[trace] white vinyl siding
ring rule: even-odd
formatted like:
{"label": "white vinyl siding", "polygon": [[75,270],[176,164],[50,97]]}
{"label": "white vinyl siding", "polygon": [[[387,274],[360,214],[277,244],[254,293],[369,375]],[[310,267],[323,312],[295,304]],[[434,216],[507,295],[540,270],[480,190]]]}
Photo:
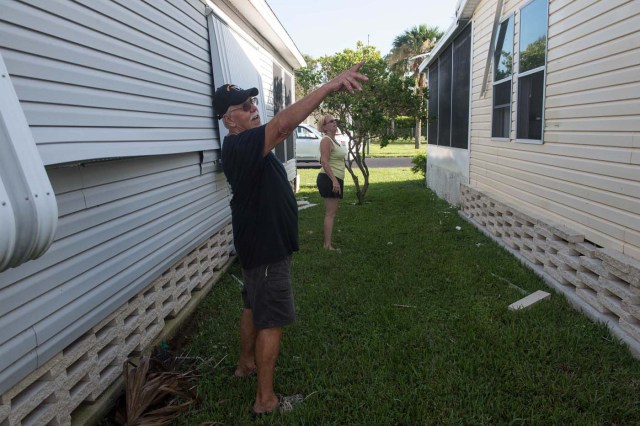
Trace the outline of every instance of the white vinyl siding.
{"label": "white vinyl siding", "polygon": [[[0,333],[0,353],[9,353],[11,357],[0,357],[0,379],[11,362],[33,350],[37,352],[40,365],[75,339],[142,289],[169,266],[217,231],[229,221],[228,186],[216,162],[218,153],[210,152],[203,155],[191,153],[168,156],[151,156],[49,169],[49,175],[59,203],[60,219],[54,242],[45,256],[4,272],[0,277]],[[29,344],[14,337],[33,332],[36,339]]]}
{"label": "white vinyl siding", "polygon": [[[481,83],[492,24],[488,16],[495,10],[496,0],[482,1],[474,15],[474,29],[470,183],[474,187],[504,199],[523,211],[530,212],[551,222],[562,223],[583,234],[594,243],[640,259],[640,35],[640,2],[623,0],[577,2],[565,0],[550,0],[543,130],[544,144],[506,144],[490,140],[490,127],[491,90],[480,98]],[[519,11],[527,1],[505,1],[502,16]],[[514,84],[512,108],[517,109],[517,84]],[[515,40],[520,40],[516,23]],[[515,111],[512,115],[512,130],[515,124]]]}
{"label": "white vinyl siding", "polygon": [[143,2],[115,1],[4,1],[0,18],[0,48],[45,165],[98,158],[138,155],[154,155],[216,149],[219,145],[215,130],[210,89],[212,84],[204,6],[201,2],[157,2],[152,5]]}

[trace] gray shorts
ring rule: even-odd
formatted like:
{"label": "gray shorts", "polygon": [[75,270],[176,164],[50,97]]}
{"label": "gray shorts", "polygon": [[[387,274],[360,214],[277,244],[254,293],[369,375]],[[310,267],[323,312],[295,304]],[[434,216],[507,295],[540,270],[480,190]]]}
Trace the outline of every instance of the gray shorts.
{"label": "gray shorts", "polygon": [[281,327],[295,322],[295,310],[292,291],[290,270],[292,257],[288,256],[284,260],[250,269],[243,269],[243,286],[242,293],[244,308],[252,310],[255,329]]}

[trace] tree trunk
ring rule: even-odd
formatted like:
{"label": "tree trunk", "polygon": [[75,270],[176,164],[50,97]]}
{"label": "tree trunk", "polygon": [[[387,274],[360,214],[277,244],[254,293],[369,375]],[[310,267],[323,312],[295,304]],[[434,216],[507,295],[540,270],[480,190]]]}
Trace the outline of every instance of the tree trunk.
{"label": "tree trunk", "polygon": [[421,120],[418,118],[416,118],[415,127],[415,148],[418,149],[420,148],[421,132]]}
{"label": "tree trunk", "polygon": [[[355,155],[350,159],[348,158],[345,162],[346,169],[352,177],[356,190],[357,204],[364,205],[366,193],[369,185],[369,170],[365,160],[366,157],[365,152],[365,142],[361,140],[357,143],[353,139],[349,142],[357,145],[356,147],[350,151]],[[352,168],[354,163],[362,174],[364,181],[361,187],[358,177]]]}

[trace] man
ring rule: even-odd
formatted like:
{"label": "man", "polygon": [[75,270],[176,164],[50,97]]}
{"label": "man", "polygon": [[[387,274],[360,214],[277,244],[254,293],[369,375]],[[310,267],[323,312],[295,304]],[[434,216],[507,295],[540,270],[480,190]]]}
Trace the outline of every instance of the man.
{"label": "man", "polygon": [[214,96],[214,109],[230,133],[224,139],[221,156],[223,168],[233,194],[231,205],[234,243],[243,271],[243,298],[244,308],[240,322],[240,356],[235,375],[241,378],[257,372],[256,398],[252,408],[253,415],[267,414],[277,410],[286,411],[303,399],[301,395],[282,397],[274,393],[273,378],[283,327],[295,321],[295,316],[290,274],[290,259],[293,252],[298,250],[298,226],[297,203],[283,166],[271,151],[288,137],[298,125],[318,107],[324,98],[334,92],[344,90],[351,92],[363,90],[360,83],[368,79],[358,71],[364,63],[360,63],[345,71],[308,95],[280,112],[267,124],[263,126],[256,106],[258,90],[254,88],[244,90],[229,84],[219,87]]}

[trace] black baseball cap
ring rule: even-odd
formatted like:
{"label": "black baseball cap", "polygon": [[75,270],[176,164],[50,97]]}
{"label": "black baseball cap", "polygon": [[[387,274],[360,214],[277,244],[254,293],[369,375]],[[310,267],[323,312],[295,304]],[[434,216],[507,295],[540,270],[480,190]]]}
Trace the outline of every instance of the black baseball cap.
{"label": "black baseball cap", "polygon": [[225,84],[217,89],[214,95],[214,106],[218,119],[221,119],[231,105],[239,105],[251,97],[258,95],[259,92],[257,88],[251,88],[246,90],[242,89],[235,85],[229,84]]}

